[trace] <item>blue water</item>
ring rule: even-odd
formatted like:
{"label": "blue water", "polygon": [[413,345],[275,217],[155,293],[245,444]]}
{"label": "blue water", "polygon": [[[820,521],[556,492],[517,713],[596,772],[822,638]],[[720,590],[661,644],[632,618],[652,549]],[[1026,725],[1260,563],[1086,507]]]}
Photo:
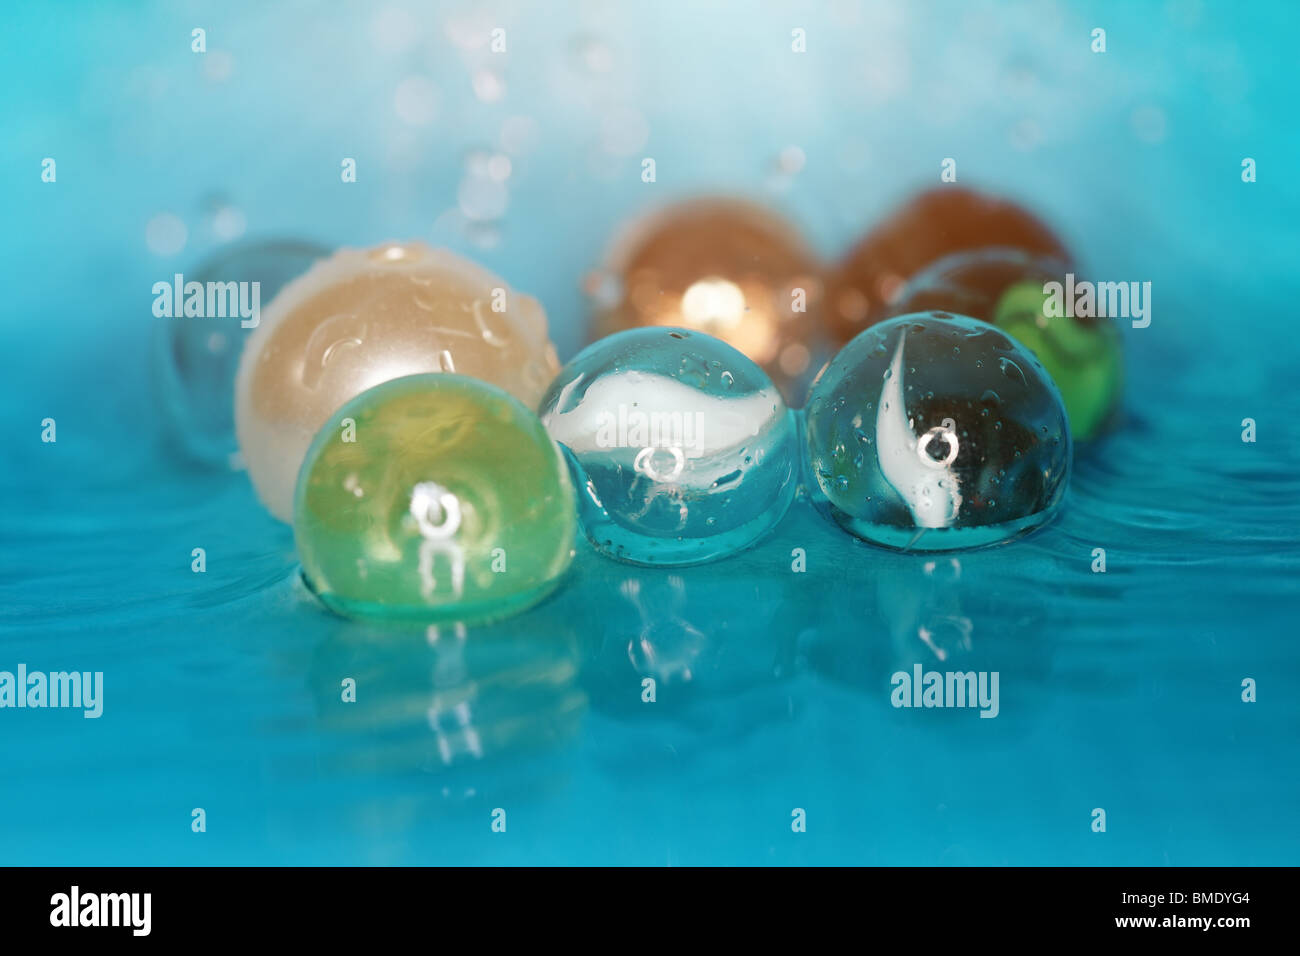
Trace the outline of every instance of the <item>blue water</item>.
{"label": "blue water", "polygon": [[[0,863],[871,863],[1296,864],[1300,501],[1300,403],[1295,392],[1298,261],[1293,3],[770,4],[685,4],[409,5],[408,21],[376,4],[7,4],[0,14],[4,297],[0,375],[0,669],[103,671],[104,716],[56,710],[0,710]],[[1080,455],[1061,518],[1013,546],[954,556],[905,557],[852,541],[801,501],[758,548],[714,565],[667,572],[614,564],[581,547],[570,583],[544,607],[490,629],[401,630],[349,623],[320,610],[298,584],[291,532],[263,514],[242,474],[188,466],[167,449],[150,374],[151,284],[194,265],[233,232],[351,244],[420,237],[472,255],[545,303],[563,359],[583,343],[581,281],[623,221],[656,202],[715,189],[758,197],[784,211],[830,259],[916,186],[934,184],[943,157],[957,158],[959,179],[1025,200],[1061,231],[1096,277],[1153,282],[1153,324],[1126,332],[1126,418],[1112,438]],[[954,665],[1001,674],[1000,714],[891,708],[889,674],[942,654]],[[513,151],[507,205],[498,224],[469,228],[454,215],[468,150],[497,147],[504,127]],[[146,241],[146,224],[167,212],[186,224],[185,244]],[[773,176],[775,157],[797,145],[806,158],[797,174]],[[500,24],[509,52],[462,48]],[[339,183],[340,157],[358,159],[358,183]],[[207,60],[189,50],[194,26],[208,30]],[[645,674],[658,677],[656,703],[640,701]],[[793,28],[806,29],[808,53],[789,53]],[[45,156],[57,158],[57,184],[39,181]],[[1258,161],[1258,182],[1241,182],[1242,157]],[[645,155],[657,159],[657,183],[640,182]],[[1096,26],[1108,30],[1105,55],[1088,49]],[[344,677],[358,681],[356,704],[339,700]],[[39,441],[45,417],[57,419],[57,443]],[[207,572],[189,570],[194,547],[206,548]],[[1241,702],[1243,679],[1257,680],[1258,702]],[[794,808],[806,810],[807,833],[791,832]],[[1257,421],[1257,442],[1242,442],[1242,419]],[[1106,810],[1107,832],[1092,832],[1093,808]],[[1092,573],[1094,548],[1106,549],[1106,573]],[[205,809],[207,832],[191,831],[193,809]]]}

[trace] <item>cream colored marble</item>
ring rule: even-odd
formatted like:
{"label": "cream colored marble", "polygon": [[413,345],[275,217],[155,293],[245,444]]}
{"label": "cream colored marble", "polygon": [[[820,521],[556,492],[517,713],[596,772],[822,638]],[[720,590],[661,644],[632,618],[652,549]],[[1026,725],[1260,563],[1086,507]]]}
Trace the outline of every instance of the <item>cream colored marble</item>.
{"label": "cream colored marble", "polygon": [[236,429],[242,456],[259,498],[278,519],[291,521],[295,482],[305,453],[319,429],[347,401],[374,386],[402,376],[433,372],[452,372],[494,383],[533,408],[559,369],[542,307],[534,298],[515,292],[490,271],[452,252],[413,243],[386,243],[369,250],[342,249],[287,285],[263,312],[261,323],[245,344],[236,384]]}

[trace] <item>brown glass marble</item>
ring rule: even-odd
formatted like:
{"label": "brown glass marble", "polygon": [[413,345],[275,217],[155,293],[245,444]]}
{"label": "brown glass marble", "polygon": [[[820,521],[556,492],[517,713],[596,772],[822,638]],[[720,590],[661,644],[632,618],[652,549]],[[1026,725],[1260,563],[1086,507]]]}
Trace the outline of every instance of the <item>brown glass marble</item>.
{"label": "brown glass marble", "polygon": [[890,315],[890,308],[906,282],[924,267],[952,253],[990,247],[1006,247],[1069,261],[1070,255],[1058,237],[1036,217],[1013,202],[961,186],[945,185],[919,194],[894,211],[854,246],[834,271],[828,284],[827,303],[828,325],[838,345],[847,342],[864,329]]}

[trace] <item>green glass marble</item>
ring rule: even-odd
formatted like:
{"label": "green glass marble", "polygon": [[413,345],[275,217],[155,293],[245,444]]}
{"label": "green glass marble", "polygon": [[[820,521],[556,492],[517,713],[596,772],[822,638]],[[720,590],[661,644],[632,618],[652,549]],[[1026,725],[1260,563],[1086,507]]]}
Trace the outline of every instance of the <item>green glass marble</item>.
{"label": "green glass marble", "polygon": [[400,377],[363,392],[340,408],[314,439],[298,475],[293,527],[305,580],[326,606],[343,615],[481,622],[509,616],[538,602],[556,587],[572,559],[576,528],[575,499],[566,464],[538,418],[516,399],[495,386],[458,375],[439,373]]}
{"label": "green glass marble", "polygon": [[1120,337],[1113,323],[1104,319],[1086,325],[1067,316],[1049,316],[1046,306],[1049,297],[1040,281],[1025,281],[1009,286],[998,301],[992,321],[1032,351],[1052,376],[1065,404],[1072,434],[1080,440],[1089,440],[1103,430],[1116,407],[1122,386],[1122,366]]}

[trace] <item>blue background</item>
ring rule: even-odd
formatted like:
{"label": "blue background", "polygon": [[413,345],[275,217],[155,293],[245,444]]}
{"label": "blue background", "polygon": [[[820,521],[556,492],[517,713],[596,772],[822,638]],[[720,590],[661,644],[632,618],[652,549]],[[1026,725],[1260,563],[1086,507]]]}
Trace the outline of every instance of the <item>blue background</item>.
{"label": "blue background", "polygon": [[[304,3],[8,3],[0,14],[3,121],[0,358],[0,669],[104,671],[105,713],[0,710],[0,863],[1296,863],[1300,481],[1296,319],[1295,4],[1279,3]],[[468,253],[544,302],[562,359],[584,342],[583,279],[630,216],[667,200],[719,190],[761,199],[783,212],[829,261],[915,189],[936,184],[942,158],[956,157],[959,180],[1024,200],[1065,236],[1093,276],[1153,282],[1152,326],[1127,330],[1127,416],[1116,435],[1081,455],[1062,517],[1043,533],[1003,549],[935,558],[897,556],[851,540],[799,502],[773,536],[734,559],[674,573],[615,565],[582,548],[567,588],[541,608],[491,629],[391,629],[345,622],[320,610],[298,584],[291,532],[262,513],[243,474],[195,467],[168,453],[151,379],[152,287],[234,238],[304,238],[342,246],[418,237]],[[922,632],[961,667],[1001,672],[1001,715],[891,709],[888,674],[936,659]],[[490,223],[465,183],[470,154],[486,150],[511,156],[503,213]],[[186,226],[182,245],[147,230],[167,213]],[[659,678],[658,703],[639,701],[645,674]],[[357,704],[339,702],[342,677],[358,678]],[[507,54],[486,49],[493,27],[506,28]],[[357,158],[358,182],[340,183],[341,158]],[[207,549],[207,573],[190,573],[191,548]],[[207,54],[190,52],[192,28],[207,29]],[[1239,700],[1245,677],[1259,681],[1258,704]],[[58,443],[40,442],[43,418],[58,420]],[[657,183],[641,182],[641,157],[656,158]],[[1107,53],[1090,52],[1092,28],[1107,29]],[[803,153],[798,172],[777,171],[793,146]],[[1258,183],[1241,182],[1242,158],[1258,161]],[[42,158],[57,159],[57,183],[40,181]],[[190,832],[192,808],[206,809],[207,833]],[[1095,547],[1107,549],[1107,574],[1090,572]],[[793,28],[807,30],[807,53],[791,53]],[[807,833],[791,832],[792,809],[807,810]],[[807,573],[791,573],[792,549],[806,550]],[[1240,440],[1245,417],[1258,421],[1258,442]],[[1107,832],[1090,831],[1095,807],[1107,810]],[[496,807],[508,812],[504,835],[489,828]]]}

